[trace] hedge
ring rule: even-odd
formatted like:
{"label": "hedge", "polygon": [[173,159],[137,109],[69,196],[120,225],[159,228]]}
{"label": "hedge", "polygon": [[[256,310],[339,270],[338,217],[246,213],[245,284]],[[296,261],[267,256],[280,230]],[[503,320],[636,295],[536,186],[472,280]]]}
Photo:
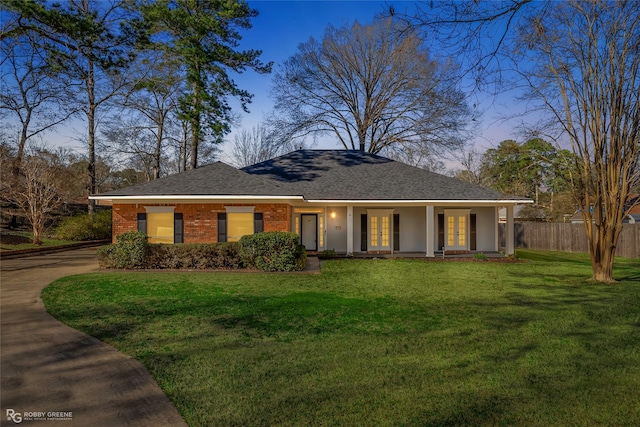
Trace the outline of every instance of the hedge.
{"label": "hedge", "polygon": [[261,233],[243,237],[240,242],[202,244],[148,245],[146,234],[138,231],[120,234],[116,239],[116,243],[99,249],[98,256],[101,267],[106,268],[133,269],[137,268],[148,269],[223,269],[227,270],[247,268],[256,268],[266,271],[295,271],[304,270],[306,263],[306,252],[302,246],[298,245],[298,236],[294,233],[271,232]]}
{"label": "hedge", "polygon": [[299,244],[299,238],[297,234],[290,232],[263,232],[244,236],[240,240],[240,251],[246,260],[253,262],[258,269],[265,271],[300,271],[304,269],[306,265],[306,252],[305,247]]}
{"label": "hedge", "polygon": [[168,245],[151,245],[150,250],[149,259],[147,264],[148,268],[163,269],[237,269],[244,268],[245,264],[242,259],[239,250],[239,245],[236,243],[219,243],[215,244],[190,244]]}

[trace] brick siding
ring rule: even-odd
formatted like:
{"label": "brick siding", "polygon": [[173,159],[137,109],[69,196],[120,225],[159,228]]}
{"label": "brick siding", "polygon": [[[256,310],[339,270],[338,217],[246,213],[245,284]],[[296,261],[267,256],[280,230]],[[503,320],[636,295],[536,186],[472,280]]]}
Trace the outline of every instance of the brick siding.
{"label": "brick siding", "polygon": [[263,213],[264,231],[291,231],[291,207],[287,204],[114,204],[112,212],[112,238],[115,243],[115,236],[125,232],[137,230],[137,213],[146,213],[145,206],[171,206],[176,208],[174,212],[183,214],[184,228],[184,243],[217,243],[218,234],[217,213],[226,212],[225,206],[255,206],[255,213]]}

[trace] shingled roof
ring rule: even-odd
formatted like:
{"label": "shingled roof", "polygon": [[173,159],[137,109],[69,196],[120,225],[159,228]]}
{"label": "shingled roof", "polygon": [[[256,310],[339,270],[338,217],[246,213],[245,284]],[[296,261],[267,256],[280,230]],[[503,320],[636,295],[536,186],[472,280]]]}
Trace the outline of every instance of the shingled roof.
{"label": "shingled roof", "polygon": [[181,196],[264,196],[302,196],[307,200],[386,200],[409,201],[417,200],[442,201],[529,201],[523,198],[507,196],[490,189],[474,185],[379,156],[359,151],[335,150],[300,150],[238,170],[221,162],[217,162],[194,170],[98,195],[98,198],[120,197]]}
{"label": "shingled roof", "polygon": [[490,201],[497,200],[528,200],[523,198],[507,196],[495,191],[379,156],[360,151],[330,150],[300,150],[242,169],[246,173],[267,178],[271,181],[287,187],[295,194],[303,194],[305,199],[312,200],[441,200],[445,201],[460,200]]}
{"label": "shingled roof", "polygon": [[276,183],[259,176],[254,176],[221,162],[216,162],[192,170],[124,188],[100,194],[99,197],[116,196],[237,196],[290,196],[288,189],[283,189]]}

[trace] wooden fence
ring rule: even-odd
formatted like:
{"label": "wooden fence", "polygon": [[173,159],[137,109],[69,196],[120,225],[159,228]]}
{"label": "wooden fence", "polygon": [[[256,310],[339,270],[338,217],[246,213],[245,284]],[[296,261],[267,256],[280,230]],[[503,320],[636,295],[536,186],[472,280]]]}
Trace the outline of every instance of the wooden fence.
{"label": "wooden fence", "polygon": [[[516,222],[514,226],[514,233],[515,247],[538,250],[589,253],[588,242],[583,224],[556,223]],[[616,255],[631,258],[640,258],[640,224],[624,224],[616,249]],[[504,230],[506,224],[499,224],[499,231],[500,246],[505,247],[506,240]]]}

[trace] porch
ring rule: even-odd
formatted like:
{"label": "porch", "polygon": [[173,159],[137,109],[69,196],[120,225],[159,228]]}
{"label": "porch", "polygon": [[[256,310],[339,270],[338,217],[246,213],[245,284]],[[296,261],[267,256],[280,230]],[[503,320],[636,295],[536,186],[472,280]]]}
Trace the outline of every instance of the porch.
{"label": "porch", "polygon": [[[513,254],[513,246],[507,243],[513,240],[507,237],[505,247],[499,246],[498,225],[498,205],[489,203],[458,205],[433,205],[403,204],[396,201],[393,206],[372,205],[328,205],[311,207],[293,207],[292,218],[292,231],[296,232],[309,253],[321,253],[326,250],[333,251],[338,254],[353,255],[357,257],[376,258],[472,257],[478,253],[489,254],[497,258],[502,253]],[[506,230],[513,230],[513,206],[507,206],[508,218]]]}

